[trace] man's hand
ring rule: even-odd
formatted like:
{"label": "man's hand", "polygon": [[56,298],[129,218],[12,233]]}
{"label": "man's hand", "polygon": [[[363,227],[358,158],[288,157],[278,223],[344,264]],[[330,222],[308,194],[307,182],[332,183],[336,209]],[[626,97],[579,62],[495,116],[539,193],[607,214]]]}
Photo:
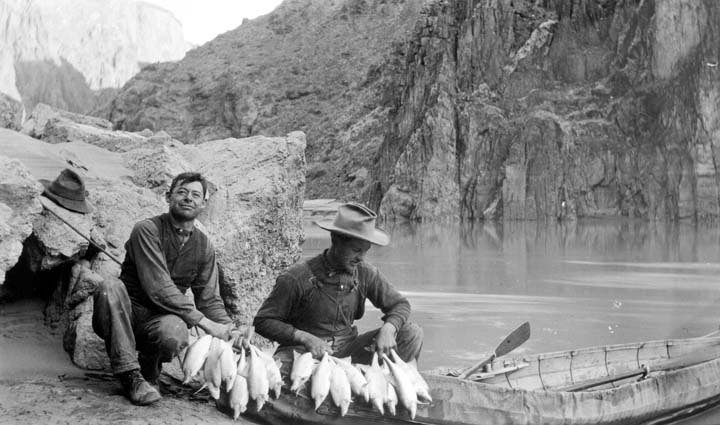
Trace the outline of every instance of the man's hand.
{"label": "man's hand", "polygon": [[307,332],[299,330],[296,330],[294,334],[295,340],[306,348],[307,351],[311,352],[314,358],[321,358],[325,352],[332,355],[333,351],[331,345],[319,338]]}
{"label": "man's hand", "polygon": [[394,325],[385,322],[378,332],[376,336],[375,341],[376,350],[379,354],[384,353],[389,356],[390,354],[390,350],[396,348],[397,344],[396,339],[397,330]]}
{"label": "man's hand", "polygon": [[205,333],[221,339],[226,341],[230,338],[232,329],[234,330],[234,323],[225,324],[219,323],[206,318],[203,318],[198,324],[199,327],[205,331]]}
{"label": "man's hand", "polygon": [[245,327],[241,327],[232,331],[231,334],[231,340],[232,346],[239,349],[240,348],[249,349],[250,341],[254,333],[254,327],[252,325]]}

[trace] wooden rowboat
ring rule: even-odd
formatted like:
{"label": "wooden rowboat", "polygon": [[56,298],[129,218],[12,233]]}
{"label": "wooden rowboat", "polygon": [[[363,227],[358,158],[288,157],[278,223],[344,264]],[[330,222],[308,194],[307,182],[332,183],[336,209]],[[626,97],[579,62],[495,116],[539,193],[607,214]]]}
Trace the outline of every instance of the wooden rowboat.
{"label": "wooden rowboat", "polygon": [[500,373],[484,371],[467,379],[458,379],[438,371],[423,373],[431,389],[432,403],[418,406],[417,416],[412,420],[404,409],[398,406],[397,416],[381,415],[362,401],[353,402],[344,418],[328,398],[317,411],[306,393],[295,396],[284,387],[280,398],[268,401],[259,413],[252,402],[247,413],[272,424],[437,424],[450,425],[473,424],[616,424],[665,423],[693,414],[720,403],[720,336],[687,339],[664,340],[604,346],[526,356],[513,359],[496,358],[491,363],[491,369]]}

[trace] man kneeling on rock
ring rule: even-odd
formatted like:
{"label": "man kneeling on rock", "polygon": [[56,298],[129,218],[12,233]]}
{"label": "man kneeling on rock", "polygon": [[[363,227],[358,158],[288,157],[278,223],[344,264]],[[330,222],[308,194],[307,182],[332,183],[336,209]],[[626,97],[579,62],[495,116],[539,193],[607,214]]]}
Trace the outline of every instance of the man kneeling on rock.
{"label": "man kneeling on rock", "polygon": [[[158,390],[147,382],[156,384],[163,362],[168,362],[188,344],[189,328],[197,325],[208,334],[228,341],[234,326],[226,311],[219,293],[219,273],[213,246],[206,235],[195,227],[195,219],[206,206],[208,192],[206,180],[199,173],[182,173],[174,178],[166,196],[170,212],[138,222],[125,245],[126,255],[121,268],[120,280],[108,279],[96,290],[94,297],[93,329],[104,340],[113,372],[119,380],[131,402],[140,405],[148,405],[162,398]],[[193,292],[195,304],[184,294],[189,287]]]}
{"label": "man kneeling on rock", "polygon": [[[335,220],[314,223],[331,233],[331,246],[320,255],[292,266],[277,278],[275,287],[260,308],[254,320],[255,332],[279,343],[275,356],[283,361],[284,371],[293,361],[292,351],[311,352],[316,359],[326,352],[337,357],[352,356],[352,362],[369,364],[374,351],[388,353],[394,348],[403,360],[410,361],[419,357],[424,334],[419,326],[407,321],[411,310],[408,300],[397,291],[375,267],[363,260],[372,244],[383,246],[389,244],[389,235],[375,227],[376,213],[362,205],[350,203],[339,206]],[[378,329],[359,335],[353,322],[363,317],[366,299],[383,312],[383,325]]]}

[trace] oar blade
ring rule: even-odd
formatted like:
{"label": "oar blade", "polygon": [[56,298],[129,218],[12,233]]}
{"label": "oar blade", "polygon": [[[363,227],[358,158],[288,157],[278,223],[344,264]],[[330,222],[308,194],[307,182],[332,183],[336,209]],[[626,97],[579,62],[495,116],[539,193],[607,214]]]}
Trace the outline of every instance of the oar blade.
{"label": "oar blade", "polygon": [[530,336],[530,327],[529,322],[525,322],[509,334],[496,348],[494,354],[482,361],[466,369],[459,374],[457,378],[465,379],[473,373],[483,368],[495,358],[507,354],[528,340]]}
{"label": "oar blade", "polygon": [[497,347],[495,350],[495,356],[498,357],[505,355],[524,343],[530,338],[531,331],[529,322],[525,322],[508,335]]}

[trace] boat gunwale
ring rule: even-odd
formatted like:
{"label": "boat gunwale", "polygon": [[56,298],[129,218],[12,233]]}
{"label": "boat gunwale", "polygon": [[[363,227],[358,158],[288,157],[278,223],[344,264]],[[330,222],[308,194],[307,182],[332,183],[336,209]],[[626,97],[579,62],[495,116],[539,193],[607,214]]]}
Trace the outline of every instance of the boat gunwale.
{"label": "boat gunwale", "polygon": [[[658,347],[666,346],[713,347],[718,349],[718,357],[705,362],[662,373],[651,375],[642,380],[623,383],[617,387],[574,392],[536,389],[510,388],[488,383],[465,380],[439,374],[436,370],[420,372],[428,381],[432,391],[438,389],[450,391],[451,395],[444,399],[435,398],[438,403],[455,403],[462,408],[462,402],[491,400],[484,404],[464,405],[473,411],[482,412],[483,421],[478,422],[477,415],[470,415],[461,411],[454,415],[430,416],[430,409],[438,406],[425,406],[419,409],[415,420],[411,422],[406,413],[395,417],[382,416],[363,403],[351,405],[353,416],[346,419],[339,416],[336,407],[326,401],[319,411],[303,411],[302,406],[311,406],[310,400],[272,400],[268,402],[270,410],[277,403],[280,410],[284,410],[288,420],[340,424],[410,423],[425,424],[460,425],[480,423],[497,424],[531,424],[535,423],[566,424],[568,417],[573,417],[572,423],[590,424],[643,423],[651,420],[674,415],[697,406],[716,405],[720,400],[720,337],[702,338],[669,339],[589,347],[572,350],[557,351],[522,357],[523,361],[527,359],[544,359],[568,356],[571,352],[596,353],[608,350],[631,350],[649,346]],[[688,377],[699,381],[696,386],[686,383]],[[678,383],[686,385],[686,390],[677,387]],[[441,406],[439,412],[446,413]]]}

